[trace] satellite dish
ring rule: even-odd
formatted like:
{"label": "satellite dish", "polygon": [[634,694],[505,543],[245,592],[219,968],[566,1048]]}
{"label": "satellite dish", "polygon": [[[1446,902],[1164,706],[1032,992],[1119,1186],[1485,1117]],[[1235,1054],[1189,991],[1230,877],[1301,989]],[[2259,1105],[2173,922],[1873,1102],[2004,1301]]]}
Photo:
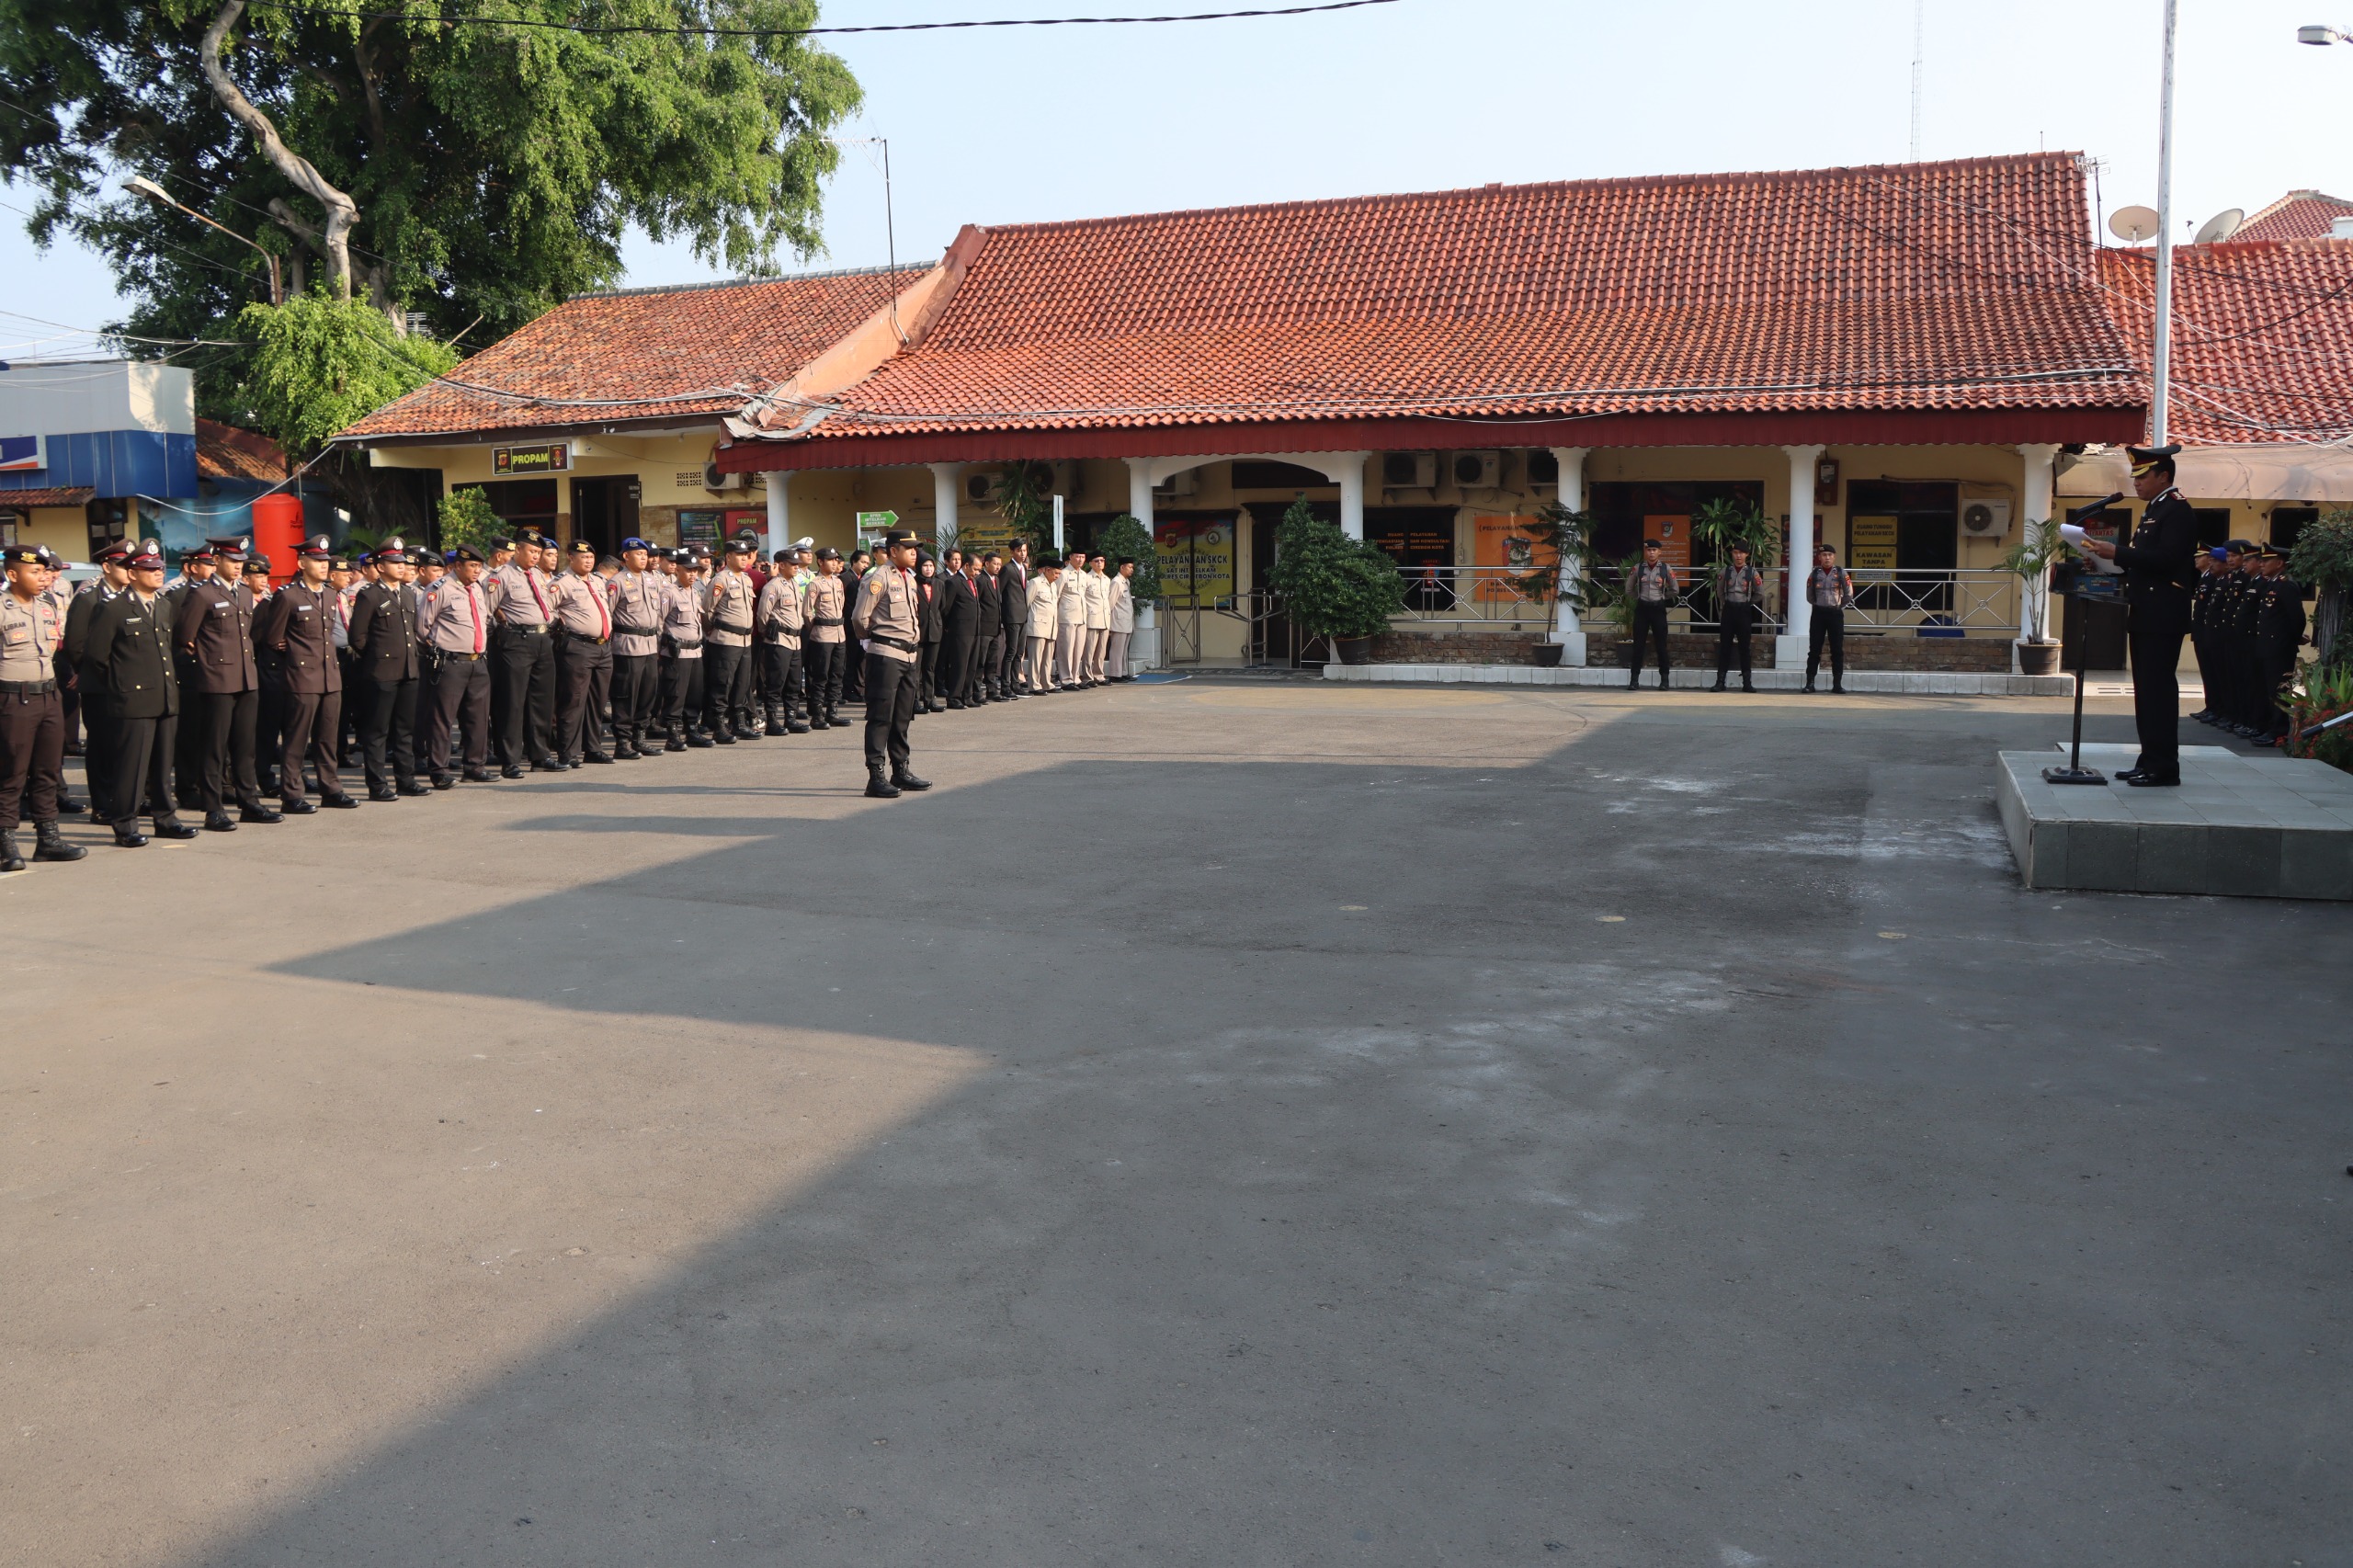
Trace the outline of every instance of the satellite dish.
{"label": "satellite dish", "polygon": [[2160,231],[2160,218],[2155,210],[2145,206],[2134,205],[2121,208],[2110,218],[2109,227],[2114,235],[2129,244],[2140,244],[2155,238]]}
{"label": "satellite dish", "polygon": [[2196,233],[2192,243],[2199,244],[2219,243],[2230,239],[2244,223],[2245,216],[2244,210],[2234,207],[2219,213],[2206,222]]}

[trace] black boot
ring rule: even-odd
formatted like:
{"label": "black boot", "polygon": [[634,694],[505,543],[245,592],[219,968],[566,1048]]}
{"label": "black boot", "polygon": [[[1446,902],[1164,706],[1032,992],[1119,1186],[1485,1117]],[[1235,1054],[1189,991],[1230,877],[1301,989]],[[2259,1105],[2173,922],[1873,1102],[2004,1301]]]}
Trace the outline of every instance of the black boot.
{"label": "black boot", "polygon": [[765,734],[771,738],[783,737],[790,733],[785,719],[783,703],[771,703],[767,707]]}
{"label": "black boot", "polygon": [[897,799],[903,791],[892,783],[885,768],[881,764],[870,767],[870,778],[864,793],[868,798],[885,799]]}
{"label": "black boot", "polygon": [[1752,678],[1747,675],[1744,675],[1742,678],[1742,690],[1745,693],[1753,694],[1756,689],[1753,685]]}
{"label": "black boot", "polygon": [[1719,674],[1714,683],[1712,689],[1719,692],[1726,690],[1726,681],[1723,674]]}
{"label": "black boot", "polygon": [[931,783],[915,775],[910,768],[903,767],[892,770],[891,782],[899,790],[916,792],[926,790],[932,787]]}
{"label": "black boot", "polygon": [[0,874],[19,871],[27,869],[28,863],[18,849],[15,831],[0,832]]}
{"label": "black boot", "polygon": [[69,862],[84,858],[88,851],[82,846],[70,844],[63,839],[58,824],[53,821],[36,824],[37,843],[33,857],[37,861]]}

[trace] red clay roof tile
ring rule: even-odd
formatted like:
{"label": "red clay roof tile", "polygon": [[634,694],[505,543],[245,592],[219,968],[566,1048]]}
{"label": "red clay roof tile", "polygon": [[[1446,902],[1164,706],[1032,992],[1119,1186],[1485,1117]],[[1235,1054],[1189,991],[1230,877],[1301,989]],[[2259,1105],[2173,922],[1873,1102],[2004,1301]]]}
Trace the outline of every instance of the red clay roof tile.
{"label": "red clay roof tile", "polygon": [[2353,215],[2353,202],[2315,190],[2293,190],[2250,216],[2232,238],[2237,241],[2269,240],[2329,237],[2333,220]]}

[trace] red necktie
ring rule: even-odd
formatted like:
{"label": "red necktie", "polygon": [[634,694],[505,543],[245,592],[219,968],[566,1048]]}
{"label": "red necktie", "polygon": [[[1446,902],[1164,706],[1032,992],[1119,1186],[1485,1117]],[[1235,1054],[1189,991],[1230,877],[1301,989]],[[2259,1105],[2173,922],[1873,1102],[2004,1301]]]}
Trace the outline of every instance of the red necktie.
{"label": "red necktie", "polygon": [[535,574],[527,570],[524,574],[544,621],[551,619],[549,604],[537,582]]}
{"label": "red necktie", "polygon": [[[608,607],[605,596],[602,592],[592,589],[592,597],[598,611],[600,630],[599,641],[608,640],[611,630]],[[588,580],[594,583],[593,574]]]}
{"label": "red necktie", "polygon": [[478,655],[484,652],[484,637],[482,618],[481,601],[478,590],[469,585],[465,589],[473,628],[473,653]]}

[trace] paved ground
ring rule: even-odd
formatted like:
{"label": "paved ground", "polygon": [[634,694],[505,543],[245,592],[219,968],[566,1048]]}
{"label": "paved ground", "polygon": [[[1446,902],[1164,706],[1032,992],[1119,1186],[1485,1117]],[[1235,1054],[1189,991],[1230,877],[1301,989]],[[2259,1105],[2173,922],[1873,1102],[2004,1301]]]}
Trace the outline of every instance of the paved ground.
{"label": "paved ground", "polygon": [[2346,1265],[2353,926],[2334,907],[2021,892],[1993,812],[1993,752],[2055,737],[2060,704],[1308,687],[1190,681],[923,722],[926,799],[862,802],[847,735],[762,744],[46,867],[0,883],[9,1023],[1,1057],[0,1548],[24,1564],[2353,1564],[2353,1395]]}

